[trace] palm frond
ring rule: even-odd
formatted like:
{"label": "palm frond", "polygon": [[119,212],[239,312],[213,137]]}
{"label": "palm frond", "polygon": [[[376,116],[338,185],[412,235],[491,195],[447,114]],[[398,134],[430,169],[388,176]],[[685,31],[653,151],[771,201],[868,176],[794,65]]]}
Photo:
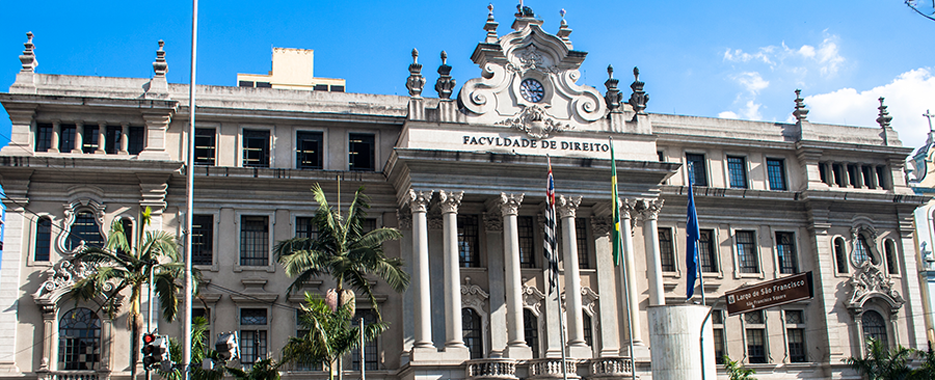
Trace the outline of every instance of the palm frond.
{"label": "palm frond", "polygon": [[170,322],[174,320],[178,312],[178,294],[181,288],[175,281],[176,277],[166,272],[162,272],[154,274],[154,291],[160,303],[164,317]]}

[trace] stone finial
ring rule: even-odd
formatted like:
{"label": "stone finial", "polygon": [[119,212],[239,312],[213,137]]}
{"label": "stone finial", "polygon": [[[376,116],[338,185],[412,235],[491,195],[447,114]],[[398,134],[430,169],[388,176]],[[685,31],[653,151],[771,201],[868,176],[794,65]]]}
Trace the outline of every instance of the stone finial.
{"label": "stone finial", "polygon": [[932,122],[932,118],[935,117],[935,115],[933,115],[929,109],[927,109],[925,114],[922,115],[922,116],[927,118],[930,131],[930,133],[933,132],[935,132],[935,130],[933,130]]}
{"label": "stone finial", "polygon": [[437,71],[439,76],[435,85],[435,89],[438,93],[439,97],[442,101],[451,101],[450,97],[457,82],[450,75],[452,67],[446,63],[447,59],[447,53],[443,50],[440,55],[442,62]]}
{"label": "stone finial", "polygon": [[36,67],[38,66],[38,62],[34,53],[35,46],[32,41],[34,36],[31,31],[26,33],[27,37],[27,42],[24,43],[24,49],[23,53],[19,58],[22,64],[21,72],[34,72]]}
{"label": "stone finial", "polygon": [[645,83],[639,80],[639,71],[638,67],[634,67],[633,72],[635,79],[633,83],[630,86],[633,91],[629,100],[629,103],[637,114],[646,114],[644,111],[649,100],[649,95],[643,90]]}
{"label": "stone finial", "polygon": [[519,18],[522,17],[526,18],[524,17],[534,18],[535,16],[534,12],[533,11],[531,7],[525,6],[521,3],[517,5],[517,12],[515,16]]}
{"label": "stone finial", "polygon": [[880,97],[879,100],[880,106],[878,107],[879,111],[879,116],[876,120],[881,127],[881,128],[886,129],[890,128],[890,124],[893,118],[887,111],[887,106],[884,105],[884,97]]}
{"label": "stone finial", "polygon": [[800,96],[801,90],[796,88],[795,92],[796,96],[795,103],[795,109],[793,113],[794,117],[800,122],[806,121],[806,117],[809,111],[806,107],[804,103],[804,99]]}
{"label": "stone finial", "polygon": [[566,13],[565,9],[561,9],[559,12],[562,18],[558,32],[555,34],[559,37],[570,47],[570,41],[569,36],[572,32],[572,29],[568,27],[568,25],[564,17]]}
{"label": "stone finial", "polygon": [[620,104],[622,101],[622,93],[618,90],[617,86],[620,80],[613,78],[613,69],[612,65],[608,65],[607,70],[608,74],[608,78],[604,83],[607,89],[604,98],[608,109],[610,113],[620,113]]}
{"label": "stone finial", "polygon": [[410,75],[407,80],[406,86],[409,91],[410,96],[420,98],[425,84],[425,80],[421,73],[422,65],[417,62],[418,54],[418,50],[414,48],[411,53],[413,58],[413,63],[409,65],[409,69]]}
{"label": "stone finial", "polygon": [[485,22],[484,30],[488,32],[485,40],[486,43],[496,43],[498,39],[497,30],[499,24],[494,19],[493,10],[494,8],[492,4],[489,4],[487,8],[489,12],[486,23]]}
{"label": "stone finial", "polygon": [[153,63],[153,67],[155,76],[160,77],[165,77],[168,71],[168,67],[167,63],[165,59],[164,43],[163,39],[158,41],[159,48],[156,53],[156,59]]}

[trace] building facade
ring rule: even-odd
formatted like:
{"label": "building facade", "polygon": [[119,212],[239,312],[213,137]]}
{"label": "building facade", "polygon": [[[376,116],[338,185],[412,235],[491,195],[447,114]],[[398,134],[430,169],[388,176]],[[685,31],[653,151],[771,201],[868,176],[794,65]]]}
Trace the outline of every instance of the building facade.
{"label": "building facade", "polygon": [[[924,347],[926,337],[912,224],[913,210],[924,201],[907,186],[903,162],[912,149],[901,146],[881,99],[879,127],[812,124],[796,91],[794,123],[759,122],[647,113],[649,97],[636,69],[629,91],[619,86],[611,68],[603,90],[577,83],[586,52],[574,50],[566,21],[550,34],[528,8],[516,14],[510,33],[500,36],[491,10],[472,57],[481,74],[457,87],[443,51],[433,98],[422,94],[426,83],[415,49],[406,81],[409,97],[269,88],[198,86],[192,256],[204,279],[193,310],[209,319],[211,332],[240,331],[243,364],[273,355],[298,331],[295,308],[304,297],[286,292],[291,282],[270,252],[277,241],[314,234],[309,221],[317,208],[307,189],[319,183],[332,199],[349,199],[360,186],[373,198],[367,226],[398,227],[405,238],[384,245],[388,256],[403,258],[413,283],[400,295],[379,281],[375,287],[382,314],[392,327],[364,350],[368,379],[560,378],[559,312],[566,323],[566,348],[576,376],[588,378],[652,377],[650,355],[649,306],[686,303],[685,234],[688,180],[692,177],[701,230],[700,263],[712,316],[714,351],[757,369],[759,378],[856,378],[843,359],[861,354],[868,337],[912,347]],[[64,297],[69,285],[93,269],[68,260],[83,245],[100,244],[114,221],[136,229],[141,209],[153,208],[152,229],[183,235],[189,86],[167,83],[165,52],[160,44],[152,78],[77,77],[38,73],[30,34],[16,81],[0,98],[12,121],[12,142],[0,151],[0,178],[7,210],[0,287],[0,372],[2,376],[48,379],[116,379],[129,377],[129,338],[125,313],[111,319],[95,306]],[[808,271],[814,273],[814,299],[740,316],[726,314],[720,295],[736,287]],[[548,158],[555,173],[562,308],[550,288],[543,253]],[[616,152],[624,250],[617,267],[611,254],[610,144]],[[283,373],[288,378],[326,378],[325,372],[294,366]],[[322,294],[334,285],[329,277],[307,282],[305,290]],[[180,336],[179,325],[160,321],[160,332]],[[358,316],[372,321],[367,302],[358,304]],[[347,370],[360,368],[359,359],[348,359]]]}

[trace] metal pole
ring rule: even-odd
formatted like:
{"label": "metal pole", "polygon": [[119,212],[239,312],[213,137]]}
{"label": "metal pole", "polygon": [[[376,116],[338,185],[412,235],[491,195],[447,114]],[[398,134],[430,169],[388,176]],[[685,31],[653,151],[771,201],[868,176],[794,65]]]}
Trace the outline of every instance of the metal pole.
{"label": "metal pole", "polygon": [[[149,273],[148,296],[147,324],[146,328],[148,333],[152,333],[153,315],[153,292],[154,273],[152,266],[154,265],[151,261]],[[146,380],[152,380],[152,373],[149,368],[146,368]],[[138,229],[142,232],[144,226],[140,226]],[[139,240],[136,244],[140,244]],[[132,243],[132,236],[130,240]]]}
{"label": "metal pole", "polygon": [[[560,342],[561,348],[562,370],[563,380],[568,380],[567,371],[567,365],[565,335],[565,331],[564,316],[562,310],[561,293],[558,289],[558,274],[554,272],[552,274],[556,284],[556,301],[558,305],[558,309],[560,329]],[[555,223],[553,223],[552,229],[553,229],[552,233],[555,237]]]}
{"label": "metal pole", "polygon": [[[634,347],[633,334],[633,318],[637,317],[631,310],[632,305],[630,304],[629,291],[630,284],[629,283],[627,274],[629,270],[627,266],[627,260],[622,256],[620,260],[624,273],[623,279],[624,285],[624,291],[627,296],[625,297],[625,302],[627,313],[629,348],[629,353],[631,364],[631,379],[636,380],[635,371]],[[628,255],[633,253],[631,252],[624,252],[622,244],[622,236],[618,243],[618,251],[623,255]]]}
{"label": "metal pole", "polygon": [[364,320],[363,316],[359,319],[360,333],[360,360],[361,380],[366,380],[366,370],[365,351],[364,328]]}
{"label": "metal pole", "polygon": [[715,308],[721,300],[720,296],[712,306],[706,316],[701,325],[701,330],[699,336],[699,341],[701,357],[701,379],[704,380],[706,379],[705,367],[704,358],[704,337],[703,333],[705,325],[710,318],[710,316]]}
{"label": "metal pole", "polygon": [[188,139],[188,153],[186,159],[186,203],[185,226],[184,230],[185,238],[184,250],[185,254],[185,284],[183,329],[182,358],[182,380],[188,380],[190,376],[192,333],[192,293],[193,289],[192,270],[192,257],[191,253],[192,241],[192,236],[194,176],[194,149],[195,143],[194,139],[196,120],[196,63],[197,39],[198,0],[193,0],[192,24],[191,61],[189,104],[190,120]]}

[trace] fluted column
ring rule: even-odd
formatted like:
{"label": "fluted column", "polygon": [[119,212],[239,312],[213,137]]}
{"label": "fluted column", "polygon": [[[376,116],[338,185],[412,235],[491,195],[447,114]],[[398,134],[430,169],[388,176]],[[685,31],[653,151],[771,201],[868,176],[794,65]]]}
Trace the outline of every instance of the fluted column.
{"label": "fluted column", "polygon": [[633,246],[632,221],[632,213],[635,212],[635,202],[627,199],[621,199],[620,202],[621,231],[623,247],[622,260],[625,260],[625,267],[626,272],[623,274],[624,266],[620,266],[621,277],[626,276],[629,287],[624,295],[624,292],[619,293],[627,298],[631,309],[627,312],[632,323],[632,332],[634,345],[643,345],[641,337],[641,331],[638,284],[636,281],[635,268],[635,252]]}
{"label": "fluted column", "polygon": [[425,348],[434,349],[431,328],[431,312],[429,266],[428,237],[428,230],[426,214],[434,190],[416,192],[411,188],[406,200],[412,213],[413,259],[413,267],[415,274],[412,279],[414,298],[414,349]]}
{"label": "fluted column", "polygon": [[461,350],[465,353],[469,354],[463,340],[462,328],[460,272],[457,224],[457,214],[464,192],[447,192],[439,190],[439,199],[443,220],[444,267],[446,336],[445,351]]}
{"label": "fluted column", "polygon": [[129,124],[125,122],[121,124],[121,132],[119,148],[119,155],[128,155],[129,129]]}
{"label": "fluted column", "polygon": [[577,247],[576,224],[576,211],[583,197],[567,197],[560,195],[556,201],[556,211],[561,220],[562,230],[562,250],[564,254],[564,268],[566,307],[568,340],[567,344],[569,356],[573,358],[591,358],[591,352],[584,339],[580,277]]}
{"label": "fluted column", "polygon": [[53,125],[51,139],[51,145],[48,151],[54,153],[59,153],[59,149],[61,128],[61,122],[58,120],[53,121]]}
{"label": "fluted column", "polygon": [[106,152],[105,148],[106,140],[106,133],[107,125],[103,122],[98,122],[98,141],[97,148],[94,153],[97,154],[105,154]]}
{"label": "fluted column", "polygon": [[661,256],[658,238],[657,216],[663,205],[664,200],[660,199],[653,200],[643,200],[639,202],[639,207],[644,221],[643,230],[647,260],[647,267],[650,286],[650,306],[665,305],[665,298],[662,277]]}
{"label": "fluted column", "polygon": [[501,193],[499,204],[503,219],[504,235],[504,249],[506,280],[506,286],[508,337],[506,357],[517,359],[528,359],[532,356],[530,347],[526,343],[524,333],[524,325],[522,301],[522,285],[519,252],[518,229],[517,219],[518,209],[524,197],[524,194],[511,194]]}

